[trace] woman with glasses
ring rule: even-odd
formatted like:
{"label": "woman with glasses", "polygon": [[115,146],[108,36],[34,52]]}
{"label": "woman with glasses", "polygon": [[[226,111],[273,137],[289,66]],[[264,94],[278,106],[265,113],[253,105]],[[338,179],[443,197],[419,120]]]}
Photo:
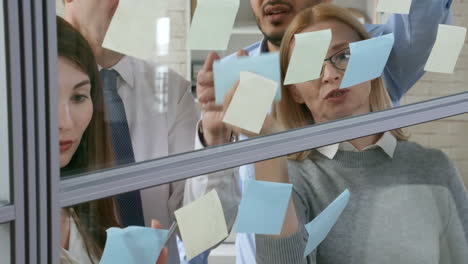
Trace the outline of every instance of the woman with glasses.
{"label": "woman with glasses", "polygon": [[[401,129],[363,137],[338,144],[257,163],[255,167],[256,180],[293,184],[292,196],[281,233],[277,236],[256,235],[257,263],[331,263],[335,264],[378,263],[468,263],[468,198],[466,190],[452,162],[439,150],[429,149],[408,141]],[[273,114],[265,123],[262,134],[288,130],[388,109],[392,105],[380,77],[346,89],[339,89],[350,57],[349,44],[370,38],[363,27],[347,10],[328,4],[321,4],[314,7],[306,9],[296,16],[284,36],[280,52],[282,79],[284,80],[293,49],[295,34],[331,29],[333,35],[331,44],[319,79],[282,87],[282,100],[277,103]],[[304,257],[304,251],[308,236],[304,226],[315,218],[346,188],[351,192],[349,203],[327,237],[312,254]],[[231,93],[225,101],[230,101]]]}

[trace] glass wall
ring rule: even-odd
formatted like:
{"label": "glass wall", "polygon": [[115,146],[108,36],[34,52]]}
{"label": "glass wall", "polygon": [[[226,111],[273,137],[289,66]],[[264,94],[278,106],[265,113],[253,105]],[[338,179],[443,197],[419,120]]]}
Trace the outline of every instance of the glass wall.
{"label": "glass wall", "polygon": [[10,264],[11,263],[11,241],[10,232],[11,234],[10,228],[10,224],[6,223],[8,224],[0,224],[0,251],[2,258],[2,263]]}
{"label": "glass wall", "polygon": [[[340,251],[354,252],[346,261],[375,263],[382,256],[410,263],[429,262],[434,259],[466,261],[467,244],[466,213],[467,195],[463,182],[468,183],[468,146],[464,137],[468,131],[468,117],[462,115],[370,136],[378,127],[367,126],[365,130],[353,129],[355,125],[379,123],[388,115],[391,124],[406,126],[453,115],[454,110],[440,98],[458,94],[461,101],[466,95],[467,43],[459,36],[467,15],[461,2],[445,0],[432,1],[414,0],[409,15],[391,14],[378,11],[375,0],[336,1],[337,5],[347,8],[349,26],[325,21],[322,29],[331,29],[330,42],[325,45],[316,78],[284,84],[294,56],[279,56],[295,52],[295,34],[320,32],[311,24],[303,31],[286,34],[287,26],[301,10],[307,8],[305,1],[292,1],[274,6],[269,1],[243,1],[231,12],[216,12],[216,3],[225,1],[142,1],[137,5],[131,1],[56,1],[58,18],[57,29],[58,50],[57,75],[61,186],[59,197],[61,205],[60,230],[71,236],[85,238],[86,252],[73,252],[72,240],[61,240],[61,256],[80,262],[80,257],[99,259],[105,243],[105,228],[135,225],[150,227],[155,218],[167,230],[176,218],[176,211],[197,201],[214,188],[217,192],[225,219],[217,223],[193,211],[193,219],[203,219],[205,226],[190,225],[180,228],[179,243],[173,237],[167,245],[170,263],[177,263],[200,253],[199,260],[210,259],[210,264],[233,263],[234,259],[246,264],[257,263],[293,263],[302,261],[308,237],[305,225],[311,222],[346,188],[350,193],[349,201],[324,242],[316,241],[318,262],[340,262]],[[329,144],[355,137],[344,143],[322,147],[265,162],[228,169],[222,161],[214,165],[199,152],[224,157],[227,165],[231,160],[226,153],[238,146],[249,155],[237,164],[251,164],[256,157],[254,151],[248,152],[247,143],[260,144],[268,136],[279,133],[287,136],[277,151],[297,152],[300,131],[323,132],[323,126],[335,137],[323,139]],[[255,179],[292,185],[293,200],[264,199],[259,192],[249,193],[249,184]],[[227,46],[223,48],[194,48],[196,42],[215,40],[218,34],[207,35],[212,26],[222,26],[215,21],[227,17],[235,18]],[[223,242],[224,234],[201,233],[195,243],[184,230],[202,231],[204,227],[217,226],[224,221],[229,238]],[[265,228],[274,221],[286,239],[275,242],[278,237],[255,235],[255,226]],[[285,213],[262,220],[273,200],[277,210],[281,202]],[[442,57],[452,59],[453,69],[444,73],[435,67]],[[365,67],[373,71],[379,58],[381,69],[376,76],[360,79]],[[190,27],[201,19],[208,19],[198,33],[194,38]],[[240,226],[244,204],[252,206],[250,217]],[[259,78],[257,70],[272,67],[273,77]],[[439,25],[451,21],[450,10],[458,10],[450,30]],[[360,80],[342,88],[348,74]],[[418,105],[435,116],[416,115]],[[369,55],[356,67],[355,54]],[[428,111],[429,106],[438,107],[445,115]],[[267,63],[256,60],[264,55],[272,55]],[[380,45],[364,45],[369,37]],[[231,77],[234,71],[234,79],[220,84],[218,80]],[[201,149],[208,150],[169,157],[174,155]],[[451,39],[452,47],[447,49],[445,39]],[[269,187],[262,186],[267,195],[273,193]],[[346,131],[339,135],[333,124]],[[241,71],[232,65],[242,61]],[[201,176],[202,171],[220,171]],[[279,44],[288,36],[281,52]],[[439,61],[431,61],[434,50]],[[296,149],[289,148],[288,141],[295,143]],[[194,253],[192,246],[205,248]],[[191,158],[188,164],[176,163]],[[197,176],[178,182],[188,175]],[[281,99],[274,93],[281,89]],[[263,214],[252,218],[256,211]],[[201,245],[210,239],[211,245]],[[443,56],[437,50],[444,50]]]}
{"label": "glass wall", "polygon": [[[235,258],[242,263],[264,263],[302,263],[303,254],[307,251],[308,259],[317,258],[317,262],[340,262],[341,252],[351,252],[347,258],[372,263],[396,256],[405,263],[438,261],[462,263],[468,259],[468,236],[466,212],[468,208],[468,168],[466,160],[468,156],[468,145],[462,142],[467,131],[466,114],[351,140],[266,161],[210,174],[197,182],[206,184],[193,185],[187,193],[195,197],[202,190],[211,191],[212,183],[217,182],[216,190],[222,203],[228,229],[233,227],[231,236],[236,235],[235,243],[225,242],[210,253],[211,263],[234,263]],[[285,210],[291,196],[294,203],[295,215]],[[236,214],[227,213],[234,204],[241,204]],[[345,190],[349,190],[349,197],[342,196],[334,202]],[[240,190],[226,188],[240,183]],[[182,233],[182,239],[188,233]],[[191,228],[198,228],[195,223]]]}

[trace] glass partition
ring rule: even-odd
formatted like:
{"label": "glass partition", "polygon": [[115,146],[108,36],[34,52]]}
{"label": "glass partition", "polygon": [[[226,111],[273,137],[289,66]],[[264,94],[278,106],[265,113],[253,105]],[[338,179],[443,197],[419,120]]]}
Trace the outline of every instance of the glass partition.
{"label": "glass partition", "polygon": [[6,223],[7,224],[0,224],[0,251],[2,258],[2,262],[3,262],[7,264],[13,263],[11,261],[11,238],[10,234],[11,234],[10,228],[10,224]]}
{"label": "glass partition", "polygon": [[[94,104],[107,111],[109,145],[113,145],[113,153],[117,161],[112,165],[102,160],[99,167],[122,166],[215,145],[228,143],[257,135],[266,111],[262,104],[269,108],[273,100],[268,101],[267,82],[259,86],[265,88],[256,95],[243,88],[253,84],[249,81],[241,82],[240,91],[227,98],[225,88],[229,90],[234,85],[228,84],[231,74],[240,78],[239,69],[230,65],[236,61],[236,52],[244,49],[252,60],[240,70],[260,73],[253,68],[273,67],[278,72],[265,74],[267,78],[277,80],[281,84],[294,63],[293,57],[279,63],[279,58],[268,65],[256,62],[255,57],[279,51],[281,39],[287,42],[282,53],[294,51],[294,34],[317,32],[312,28],[296,32],[289,26],[290,34],[283,38],[288,26],[299,11],[311,7],[309,3],[272,4],[266,1],[241,1],[231,9],[237,15],[227,14],[222,19],[236,18],[223,24],[234,23],[226,46],[217,50],[218,56],[206,61],[209,50],[208,44],[220,40],[215,37],[192,36],[191,32],[211,32],[209,18],[217,19],[216,5],[210,1],[150,1],[134,6],[131,1],[67,4],[57,0],[57,13],[79,29],[91,46],[99,65],[97,79],[102,79],[102,87],[91,87],[103,90],[103,104]],[[330,59],[330,63],[325,62],[322,67],[322,73],[308,81],[292,82],[281,89],[281,98],[270,111],[283,124],[277,131],[282,131],[379,111],[394,107],[464,92],[467,81],[463,73],[466,69],[467,51],[462,28],[438,28],[450,20],[450,10],[461,10],[458,2],[439,0],[429,5],[419,0],[413,1],[409,16],[385,12],[372,0],[351,2],[342,0],[333,3],[345,9],[348,24],[355,19],[363,24],[347,28],[333,23],[325,25],[323,29],[332,29],[331,44],[325,43],[323,56]],[[378,68],[378,56],[382,62],[376,76],[366,78],[355,71],[359,62],[371,69]],[[444,57],[452,62],[441,61],[438,51],[448,37],[452,40],[453,47],[443,52]],[[365,53],[374,53],[375,61],[367,63],[358,59],[359,48]],[[455,67],[446,73],[440,73],[441,69],[430,65],[450,62]],[[240,126],[254,133],[234,133],[227,124]],[[374,45],[348,45],[368,38],[374,37]],[[463,16],[454,16],[453,25],[463,27]],[[377,42],[387,44],[387,49],[379,50]],[[315,6],[316,12],[323,12],[328,8]],[[387,40],[392,32],[394,40],[389,46]],[[412,20],[412,27],[408,29],[405,25],[407,20]],[[370,33],[359,36],[351,34],[359,31]],[[73,174],[84,171],[79,169],[68,173]],[[206,12],[212,15],[195,17]],[[360,79],[356,82],[346,82],[350,79]],[[196,29],[198,23],[204,30]],[[344,81],[350,85],[345,89]]]}
{"label": "glass partition", "polygon": [[[468,130],[468,114],[464,114],[405,128],[359,138],[266,161],[225,170],[169,184],[173,191],[168,204],[156,199],[165,192],[164,185],[142,190],[142,195],[154,203],[143,205],[146,226],[150,226],[151,218],[160,221],[160,228],[167,229],[176,221],[179,225],[178,246],[175,239],[167,245],[170,258],[181,256],[181,263],[195,256],[197,261],[209,260],[209,263],[253,263],[256,258],[257,263],[301,263],[305,251],[310,259],[315,256],[318,260],[335,262],[340,260],[341,250],[354,253],[349,257],[360,261],[370,261],[396,254],[407,263],[418,261],[429,262],[434,259],[451,260],[456,259],[463,263],[467,260],[468,244],[465,212],[468,204],[468,194],[466,190],[468,183],[468,146],[463,140]],[[104,206],[110,210],[119,210],[119,206],[108,206],[116,203],[115,198],[109,198],[98,201],[74,206],[63,216],[81,217],[79,221],[88,223],[89,232],[93,232],[92,211]],[[211,214],[216,210],[214,205],[202,205],[186,214],[178,213],[180,208],[186,209],[211,195],[212,189],[216,191],[221,206],[217,210],[224,218],[218,221],[202,210],[208,209]],[[210,241],[219,234],[210,228],[221,223],[231,235]],[[316,251],[306,251],[306,243],[309,239],[315,240]],[[107,217],[106,227],[120,226],[114,217]],[[208,226],[209,230],[193,240],[193,230],[203,230]],[[109,211],[101,216],[111,216],[115,214]],[[295,214],[291,213],[291,204],[294,204]],[[169,215],[160,213],[169,209]],[[421,237],[430,243],[421,243]],[[346,189],[350,193],[340,196]],[[208,251],[195,251],[201,247]],[[310,239],[309,232],[315,232]],[[328,214],[324,219],[321,213]],[[418,254],[423,251],[431,253]],[[337,197],[341,198],[332,204]]]}

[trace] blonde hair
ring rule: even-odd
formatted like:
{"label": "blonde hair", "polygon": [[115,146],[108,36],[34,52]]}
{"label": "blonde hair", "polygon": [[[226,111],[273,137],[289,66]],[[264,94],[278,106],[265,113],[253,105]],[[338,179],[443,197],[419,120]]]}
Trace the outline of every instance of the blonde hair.
{"label": "blonde hair", "polygon": [[[311,25],[321,22],[333,20],[346,24],[354,30],[362,40],[370,39],[369,35],[361,23],[347,10],[331,4],[324,3],[303,10],[297,15],[288,28],[283,37],[282,44],[280,50],[280,59],[281,77],[283,81],[287,71],[292,50],[291,45],[295,35]],[[275,105],[274,114],[284,128],[288,130],[302,127],[314,124],[313,116],[306,105],[296,103],[288,86],[282,85],[282,100]],[[382,78],[379,77],[371,81],[370,104],[371,112],[381,111],[392,107],[390,98],[384,86]],[[294,160],[303,160],[311,154],[311,150],[293,154],[288,157]],[[395,129],[390,132],[399,140],[407,140],[408,136],[404,133],[402,129]]]}

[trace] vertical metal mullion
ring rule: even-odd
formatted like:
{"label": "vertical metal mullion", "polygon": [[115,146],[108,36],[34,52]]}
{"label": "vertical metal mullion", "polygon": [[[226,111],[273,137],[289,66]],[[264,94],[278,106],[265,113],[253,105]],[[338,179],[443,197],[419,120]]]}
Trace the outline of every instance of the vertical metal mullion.
{"label": "vertical metal mullion", "polygon": [[[57,60],[58,54],[57,50],[56,17],[56,4],[55,0],[43,0],[43,9],[42,21],[44,32],[43,31],[44,55],[45,99],[46,136],[47,148],[47,192],[47,200],[49,209],[48,213],[49,261],[47,264],[60,264],[59,256],[60,234],[60,210],[59,191],[60,181],[58,131],[58,101],[57,78]],[[35,19],[39,22],[39,18]]]}
{"label": "vertical metal mullion", "polygon": [[14,263],[19,264],[26,263],[26,235],[24,187],[24,158],[23,153],[24,149],[23,124],[22,83],[20,33],[20,23],[19,19],[20,15],[19,5],[17,0],[4,0],[5,8],[5,23],[6,51],[5,51],[7,66],[7,75],[9,106],[8,117],[9,115],[10,155],[11,172],[10,170],[11,181],[13,188],[12,202],[15,206],[15,219],[14,224],[10,227],[12,231],[12,259]]}
{"label": "vertical metal mullion", "polygon": [[[38,252],[40,247],[45,243],[38,243],[38,216],[41,212],[37,208],[38,199],[36,169],[36,131],[35,104],[36,90],[34,84],[34,56],[32,46],[33,40],[32,35],[31,4],[29,0],[20,1],[20,6],[21,10],[20,14],[22,29],[22,48],[23,96],[24,122],[24,128],[25,146],[24,151],[25,159],[26,185],[25,189],[26,211],[26,232],[28,236],[27,242],[28,246],[27,263],[31,264],[35,264],[40,261]],[[43,238],[43,242],[47,243],[47,238]]]}
{"label": "vertical metal mullion", "polygon": [[[34,0],[30,0],[31,8],[32,34],[32,45],[34,74],[35,106],[35,116],[36,154],[36,173],[35,177],[37,186],[36,185],[37,196],[36,209],[37,215],[36,222],[37,234],[36,241],[38,258],[37,263],[45,263],[49,264],[50,254],[49,249],[54,247],[49,236],[49,215],[50,209],[48,199],[49,190],[48,185],[48,167],[47,160],[48,150],[50,143],[47,136],[46,99],[45,68],[47,64],[44,59],[44,28],[46,25],[44,22],[44,11],[43,13],[44,4],[40,1]],[[57,141],[58,137],[53,140]]]}

